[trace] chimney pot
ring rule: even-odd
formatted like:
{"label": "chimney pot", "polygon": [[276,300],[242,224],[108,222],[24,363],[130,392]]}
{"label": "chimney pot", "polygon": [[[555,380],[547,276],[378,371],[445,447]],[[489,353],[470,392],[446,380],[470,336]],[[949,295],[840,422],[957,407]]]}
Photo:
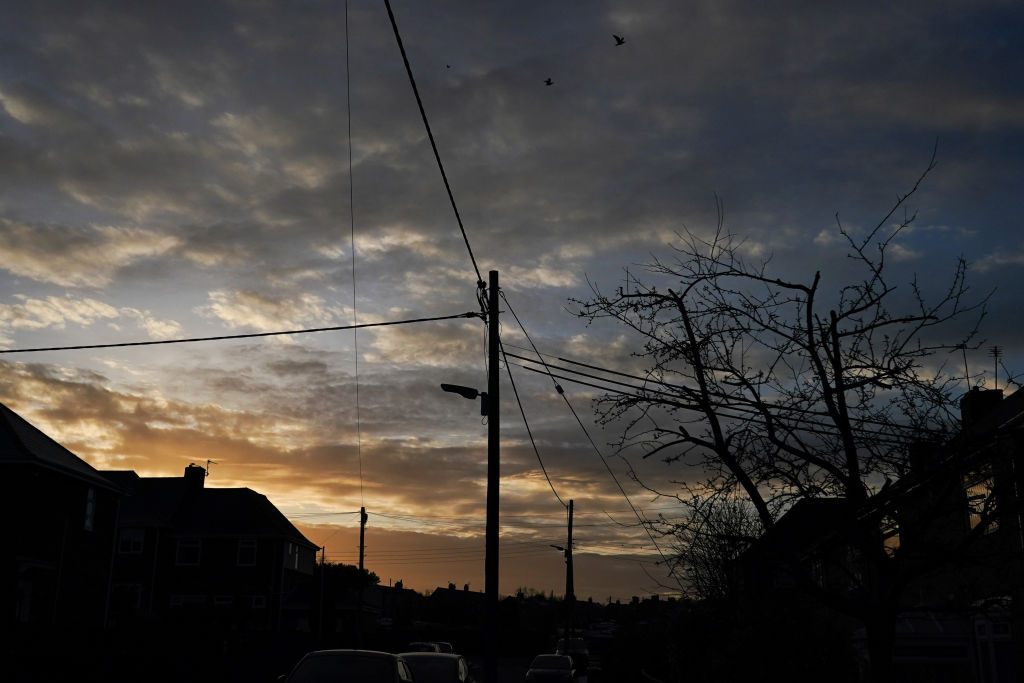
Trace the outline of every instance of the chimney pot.
{"label": "chimney pot", "polygon": [[184,475],[187,490],[200,490],[204,488],[204,484],[206,473],[204,468],[193,463],[185,468]]}

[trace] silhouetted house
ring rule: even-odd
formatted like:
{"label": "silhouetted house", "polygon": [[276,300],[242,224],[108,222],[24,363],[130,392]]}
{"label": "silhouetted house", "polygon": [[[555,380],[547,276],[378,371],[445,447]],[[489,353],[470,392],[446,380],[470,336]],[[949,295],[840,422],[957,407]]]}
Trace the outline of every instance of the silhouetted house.
{"label": "silhouetted house", "polygon": [[462,589],[457,589],[454,583],[449,583],[447,588],[437,587],[430,596],[428,602],[428,609],[430,613],[442,619],[446,625],[470,626],[482,625],[485,608],[485,593],[469,590],[468,584],[464,585]]}
{"label": "silhouetted house", "polygon": [[144,622],[172,623],[179,622],[214,624],[230,629],[308,631],[310,608],[318,596],[312,580],[317,547],[305,538],[266,497],[247,488],[205,488],[205,469],[190,464],[182,477],[140,477],[133,471],[110,471],[103,474],[125,491],[119,524],[113,575],[112,617],[118,626]]}
{"label": "silhouetted house", "polygon": [[99,472],[5,406],[0,403],[0,497],[4,531],[0,587],[4,619],[16,632],[57,628],[69,631],[99,629],[105,622],[110,570],[120,495],[117,488]]}
{"label": "silhouetted house", "polygon": [[890,494],[897,512],[901,559],[917,575],[904,593],[905,603],[919,610],[934,610],[951,615],[948,620],[959,622],[969,644],[977,681],[1009,681],[1024,659],[1024,525],[1022,521],[1024,486],[1024,392],[1018,391],[1004,399],[1002,390],[972,389],[961,399],[961,433],[946,443],[914,449],[911,472]]}
{"label": "silhouetted house", "polygon": [[[992,682],[1012,680],[1024,653],[1024,391],[1003,398],[1002,391],[974,389],[962,398],[962,431],[944,443],[916,445],[910,452],[910,472],[858,507],[842,499],[811,499],[799,501],[760,539],[741,555],[736,565],[739,604],[746,616],[794,615],[789,624],[774,624],[783,630],[794,624],[829,624],[841,621],[828,608],[829,600],[858,598],[867,578],[857,534],[876,526],[887,536],[887,552],[892,559],[887,569],[899,589],[894,593],[896,622],[893,657],[897,673],[915,680]],[[855,647],[863,635],[848,622],[839,629]]]}

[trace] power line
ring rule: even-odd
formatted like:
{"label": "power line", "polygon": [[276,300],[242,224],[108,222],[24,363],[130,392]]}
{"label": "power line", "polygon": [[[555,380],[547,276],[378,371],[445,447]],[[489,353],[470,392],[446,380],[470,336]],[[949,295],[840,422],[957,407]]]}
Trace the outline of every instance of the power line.
{"label": "power line", "polygon": [[[605,378],[575,370],[553,365],[540,361],[544,365],[543,369],[517,363],[512,364],[529,371],[615,394],[702,413],[704,409],[699,405],[680,402],[674,392],[638,386],[626,382]],[[772,414],[787,429],[822,435],[835,435],[834,425],[813,419],[813,417],[827,417],[827,413],[778,404],[770,404],[774,412],[794,414],[798,417],[784,417]],[[748,420],[752,417],[763,417],[763,413],[754,403],[737,398],[734,405],[719,404],[717,410],[724,416],[739,420]],[[911,425],[905,425],[856,416],[852,420],[855,431],[870,430],[872,425],[913,432],[917,429]],[[872,429],[872,439],[896,445],[905,444],[905,439],[895,436],[886,436]],[[598,384],[573,377],[554,373],[551,369],[596,380],[606,384]],[[514,354],[507,355],[533,364],[538,361]],[[711,392],[716,398],[731,399],[729,395],[718,392]],[[633,391],[607,386],[609,384],[634,390]],[[605,372],[633,377],[625,374],[609,370]],[[650,380],[670,387],[675,386],[654,380]],[[668,398],[662,399],[652,398],[652,396],[663,396]],[[800,420],[799,424],[784,420]],[[566,362],[587,365],[573,361]]]}
{"label": "power line", "polygon": [[[511,368],[506,355],[505,360],[506,368],[516,401],[521,413],[527,433],[542,472],[552,492],[563,507],[568,507],[559,495],[553,484],[541,457],[535,440],[527,418],[511,370]],[[498,345],[503,357],[505,353],[503,346]]]}
{"label": "power line", "polygon": [[[349,14],[348,0],[345,1],[345,64],[346,86],[348,167],[351,271],[352,285],[352,309],[353,325],[358,324],[357,304],[354,199],[354,185],[353,170],[350,61]],[[353,328],[353,342],[355,390],[356,435],[361,504],[365,507],[365,501],[363,495],[363,463],[361,453],[361,435],[358,328]]]}
{"label": "power line", "polygon": [[126,342],[30,348],[26,349],[0,349],[0,354],[26,353],[33,352],[77,350],[142,346],[188,343],[277,336],[389,326],[467,318],[481,317],[481,313],[471,312],[452,315],[350,325],[300,329],[283,331],[239,334],[164,340],[156,340],[136,342]]}
{"label": "power line", "polygon": [[[637,510],[603,455],[565,394],[563,389],[552,375],[552,380],[557,393],[561,396],[589,442],[618,488],[621,494],[647,534],[666,566],[670,566],[661,549],[654,537],[649,525]],[[505,302],[530,345],[546,367],[547,365],[530,336],[506,297]],[[680,583],[680,589],[682,589],[681,582],[670,569],[670,575]]]}
{"label": "power line", "polygon": [[478,289],[483,289],[485,284],[475,258],[449,183],[419,92],[389,0],[384,0],[391,24],[421,116],[429,140],[453,210],[470,258],[477,276]]}

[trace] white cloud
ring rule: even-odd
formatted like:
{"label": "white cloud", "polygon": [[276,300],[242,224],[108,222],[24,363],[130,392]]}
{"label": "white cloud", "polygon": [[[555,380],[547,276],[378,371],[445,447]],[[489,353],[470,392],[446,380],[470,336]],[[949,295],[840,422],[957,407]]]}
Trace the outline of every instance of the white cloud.
{"label": "white cloud", "polygon": [[119,269],[138,261],[163,255],[178,245],[178,239],[169,235],[136,228],[114,227],[70,228],[54,225],[35,226],[0,218],[0,264],[12,274],[66,287],[101,287],[108,284]]}
{"label": "white cloud", "polygon": [[356,236],[356,242],[357,252],[360,258],[370,261],[378,261],[399,251],[407,251],[425,259],[445,259],[447,255],[445,251],[438,246],[436,239],[432,236],[408,226],[391,226],[381,230],[372,236]]}
{"label": "white cloud", "polygon": [[126,318],[132,320],[153,339],[166,339],[181,333],[181,327],[175,320],[158,320],[150,312],[129,308],[116,308],[97,299],[50,296],[43,298],[35,298],[24,295],[13,295],[22,303],[14,304],[0,304],[0,342],[8,346],[14,342],[2,330],[18,330],[63,329],[70,323],[87,327],[99,321],[106,321],[111,328],[118,330],[122,329],[117,321]]}
{"label": "white cloud", "polygon": [[912,260],[919,258],[922,256],[921,252],[917,251],[898,243],[893,243],[888,246],[888,253],[894,261],[898,262]]}
{"label": "white cloud", "polygon": [[973,264],[975,269],[984,272],[1002,266],[1015,266],[1024,265],[1024,244],[1015,250],[1002,250],[990,253],[979,260],[977,263]]}
{"label": "white cloud", "polygon": [[69,321],[86,327],[99,319],[116,319],[120,315],[118,310],[114,307],[94,299],[77,299],[52,296],[44,298],[30,298],[23,295],[14,295],[23,303],[12,305],[0,304],[0,326],[16,329],[37,329],[50,328],[63,329]]}
{"label": "white cloud", "polygon": [[122,308],[120,311],[121,314],[135,319],[139,325],[144,329],[151,339],[161,340],[172,338],[178,336],[182,333],[182,328],[180,324],[173,320],[160,320],[152,316],[150,311],[142,311],[131,308]]}
{"label": "white cloud", "polygon": [[276,298],[250,291],[234,290],[235,291],[219,290],[208,293],[209,304],[195,309],[196,313],[205,317],[217,319],[232,328],[250,328],[266,332],[301,328],[309,326],[333,326],[344,314],[344,308],[327,306],[321,297],[306,293]]}

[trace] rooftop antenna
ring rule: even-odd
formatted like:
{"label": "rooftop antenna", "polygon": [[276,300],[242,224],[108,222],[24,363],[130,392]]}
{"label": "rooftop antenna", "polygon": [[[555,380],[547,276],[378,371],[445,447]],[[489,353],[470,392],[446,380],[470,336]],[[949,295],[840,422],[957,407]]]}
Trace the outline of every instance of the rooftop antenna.
{"label": "rooftop antenna", "polygon": [[964,364],[965,374],[965,383],[969,390],[971,384],[970,379],[970,375],[966,352],[966,343],[961,343],[957,348],[961,349]]}
{"label": "rooftop antenna", "polygon": [[219,463],[210,459],[207,459],[207,464],[205,470],[205,476],[210,476],[210,464],[219,464]]}
{"label": "rooftop antenna", "polygon": [[989,354],[994,358],[994,375],[995,389],[998,389],[998,371],[999,359],[1002,354],[1002,346],[994,345],[989,348]]}

